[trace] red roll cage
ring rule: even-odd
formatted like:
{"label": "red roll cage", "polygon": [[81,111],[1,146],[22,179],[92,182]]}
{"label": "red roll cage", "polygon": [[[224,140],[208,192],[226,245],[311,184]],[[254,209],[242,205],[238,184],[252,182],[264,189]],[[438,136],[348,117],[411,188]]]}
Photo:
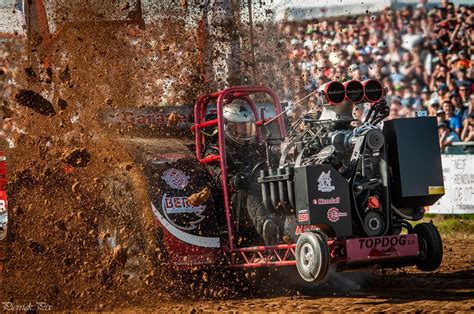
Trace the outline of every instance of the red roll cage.
{"label": "red roll cage", "polygon": [[[224,199],[224,207],[228,233],[228,245],[222,249],[227,253],[231,267],[243,267],[282,266],[295,264],[295,260],[294,252],[295,244],[285,244],[270,246],[260,246],[244,248],[237,248],[234,242],[234,235],[231,212],[226,155],[226,147],[224,129],[223,107],[234,99],[241,99],[247,102],[250,106],[256,118],[257,132],[257,140],[261,143],[263,140],[260,128],[264,123],[269,121],[263,115],[258,112],[255,102],[248,96],[258,93],[268,94],[272,99],[275,110],[276,117],[275,122],[278,126],[280,138],[284,138],[286,134],[283,117],[280,113],[282,112],[281,105],[278,97],[274,91],[267,87],[261,86],[238,86],[222,90],[218,92],[199,97],[195,104],[194,111],[195,123],[193,127],[196,145],[196,156],[201,164],[205,164],[219,161],[221,170],[221,180]],[[218,141],[218,154],[203,157],[204,140],[204,136],[200,130],[213,126],[217,127]],[[211,101],[215,101],[217,118],[212,120],[206,120],[206,114],[208,106]]]}

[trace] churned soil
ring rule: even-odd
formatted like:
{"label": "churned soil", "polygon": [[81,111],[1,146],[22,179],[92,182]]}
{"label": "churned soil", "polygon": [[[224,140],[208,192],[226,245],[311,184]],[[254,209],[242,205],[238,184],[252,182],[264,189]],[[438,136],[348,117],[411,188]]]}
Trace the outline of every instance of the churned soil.
{"label": "churned soil", "polygon": [[[203,84],[197,66],[196,31],[186,31],[183,20],[178,19],[172,23],[149,25],[145,30],[132,23],[57,23],[49,47],[39,46],[35,51],[27,51],[25,42],[21,51],[22,57],[11,57],[20,52],[12,50],[8,60],[14,81],[11,94],[2,111],[9,110],[8,123],[3,123],[4,135],[12,146],[7,152],[9,183],[7,189],[9,201],[9,219],[7,240],[5,246],[5,265],[1,280],[0,301],[19,305],[31,302],[45,302],[57,309],[102,309],[144,304],[148,300],[161,300],[169,295],[159,286],[171,284],[174,280],[161,273],[159,262],[161,252],[156,246],[153,230],[154,224],[145,185],[138,165],[134,164],[129,152],[115,141],[129,131],[126,125],[103,125],[103,111],[124,108],[141,108],[150,106],[191,104],[202,91]],[[50,21],[62,21],[64,16],[79,21],[84,14],[86,22],[90,14],[82,10],[91,2],[79,1],[69,8],[69,3],[58,0],[48,10]],[[47,55],[51,67],[44,69],[42,55]],[[176,119],[170,119],[170,125],[176,124]]]}

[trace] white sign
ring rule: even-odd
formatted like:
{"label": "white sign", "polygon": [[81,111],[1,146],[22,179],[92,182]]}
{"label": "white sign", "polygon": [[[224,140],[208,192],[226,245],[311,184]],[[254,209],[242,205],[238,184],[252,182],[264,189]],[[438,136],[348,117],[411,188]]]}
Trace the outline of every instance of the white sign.
{"label": "white sign", "polygon": [[318,191],[323,192],[330,192],[335,190],[335,188],[332,184],[332,179],[330,175],[330,170],[328,170],[327,173],[323,171],[319,177],[317,181],[318,181]]}
{"label": "white sign", "polygon": [[442,160],[445,194],[445,195],[432,206],[431,206],[427,213],[442,214],[474,214],[474,155],[442,155]]}

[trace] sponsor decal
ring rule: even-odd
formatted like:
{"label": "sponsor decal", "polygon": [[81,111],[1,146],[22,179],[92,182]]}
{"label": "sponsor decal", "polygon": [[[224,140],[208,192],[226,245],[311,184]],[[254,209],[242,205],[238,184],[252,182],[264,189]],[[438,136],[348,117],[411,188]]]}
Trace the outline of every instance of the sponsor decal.
{"label": "sponsor decal", "polygon": [[[156,113],[152,112],[148,113],[129,111],[123,111],[122,114],[122,121],[128,124],[135,125],[161,125],[166,126],[168,123],[168,118],[171,113]],[[178,123],[187,123],[189,119],[189,115],[178,113],[176,113],[178,117]]]}
{"label": "sponsor decal", "polygon": [[148,152],[145,155],[145,159],[147,162],[151,162],[152,164],[156,164],[158,165],[168,163],[173,163],[177,161],[178,160],[190,157],[190,156],[185,154],[179,153],[158,154],[155,154]]}
{"label": "sponsor decal", "polygon": [[297,226],[295,231],[295,235],[300,235],[307,231],[318,230],[320,230],[320,228],[315,225],[302,225],[304,226],[298,225],[300,226]]}
{"label": "sponsor decal", "polygon": [[[414,239],[409,239],[404,235],[401,236],[383,237],[370,238],[366,238],[358,239],[359,243],[359,248],[361,249],[365,248],[370,249],[380,248],[379,249],[387,248],[391,249],[392,247],[399,246],[405,246],[414,244]],[[385,250],[388,251],[390,250]]]}
{"label": "sponsor decal", "polygon": [[171,196],[167,196],[164,193],[162,204],[165,211],[169,214],[192,213],[202,213],[206,209],[205,205],[194,206],[190,204],[187,199],[189,197],[185,197],[177,196],[179,197]]}
{"label": "sponsor decal", "polygon": [[323,192],[331,192],[335,190],[335,188],[332,184],[332,179],[330,174],[330,170],[328,170],[327,173],[323,171],[317,180],[318,182],[318,191]]}
{"label": "sponsor decal", "polygon": [[170,168],[163,172],[162,177],[161,177],[170,187],[175,189],[182,190],[188,185],[190,177],[186,175],[183,171],[174,168]]}
{"label": "sponsor decal", "polygon": [[164,215],[157,209],[153,203],[151,203],[152,210],[156,218],[156,222],[162,226],[173,236],[183,242],[200,247],[213,248],[220,248],[220,237],[209,237],[194,235],[182,230],[183,228],[179,227],[174,223],[170,220],[168,215]]}
{"label": "sponsor decal", "polygon": [[402,235],[396,235],[380,237],[362,238],[350,239],[346,240],[346,251],[348,260],[355,261],[360,261],[375,260],[381,258],[393,257],[416,256],[419,254],[419,250],[418,237],[413,234],[406,234]]}
{"label": "sponsor decal", "polygon": [[309,214],[307,213],[299,213],[298,216],[298,221],[300,222],[304,222],[309,221]]}
{"label": "sponsor decal", "polygon": [[205,219],[204,213],[206,209],[205,205],[194,206],[188,203],[188,196],[169,196],[165,193],[162,199],[162,206],[163,212],[167,220],[174,226],[179,229],[188,231],[196,229],[199,224]]}
{"label": "sponsor decal", "polygon": [[321,198],[317,199],[313,199],[312,203],[315,205],[329,205],[340,204],[340,197],[332,197],[328,199]]}
{"label": "sponsor decal", "polygon": [[335,207],[331,207],[327,212],[327,218],[332,222],[336,222],[338,221],[340,217],[345,217],[348,215],[347,212],[341,212]]}

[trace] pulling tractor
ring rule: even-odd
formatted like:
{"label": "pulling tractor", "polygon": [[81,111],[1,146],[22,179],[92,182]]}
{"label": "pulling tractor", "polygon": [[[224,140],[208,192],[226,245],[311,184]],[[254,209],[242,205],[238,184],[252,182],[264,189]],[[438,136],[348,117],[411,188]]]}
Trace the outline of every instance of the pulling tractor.
{"label": "pulling tractor", "polygon": [[[191,127],[194,134],[194,143],[186,143],[183,139],[157,145],[154,157],[145,166],[149,196],[161,243],[169,259],[169,265],[177,270],[223,267],[235,269],[269,267],[295,267],[306,282],[321,281],[332,268],[339,272],[376,266],[384,268],[416,265],[422,271],[433,271],[439,267],[443,253],[441,238],[435,226],[430,223],[419,223],[414,227],[408,222],[420,220],[424,214],[424,207],[435,203],[444,193],[440,153],[438,146],[436,119],[429,117],[409,118],[383,121],[388,115],[389,109],[384,98],[385,90],[378,80],[330,82],[321,87],[319,93],[324,103],[322,113],[307,113],[291,126],[285,121],[280,101],[273,90],[260,86],[238,86],[199,97],[194,107],[194,122]],[[273,245],[266,245],[258,235],[242,245],[240,239],[251,231],[235,226],[250,218],[244,213],[236,213],[232,199],[235,190],[228,169],[223,108],[235,99],[246,102],[253,110],[256,120],[258,144],[266,151],[266,157],[259,161],[255,179],[261,190],[261,203],[279,220],[280,240]],[[371,104],[364,122],[353,128],[352,105],[362,102]],[[211,186],[212,196],[193,206],[189,196]],[[218,149],[216,154],[205,154],[210,129],[215,136]],[[207,168],[213,164],[220,168],[219,186],[216,186]],[[424,163],[414,163],[412,156],[424,156]],[[256,101],[264,99],[270,102]]]}

